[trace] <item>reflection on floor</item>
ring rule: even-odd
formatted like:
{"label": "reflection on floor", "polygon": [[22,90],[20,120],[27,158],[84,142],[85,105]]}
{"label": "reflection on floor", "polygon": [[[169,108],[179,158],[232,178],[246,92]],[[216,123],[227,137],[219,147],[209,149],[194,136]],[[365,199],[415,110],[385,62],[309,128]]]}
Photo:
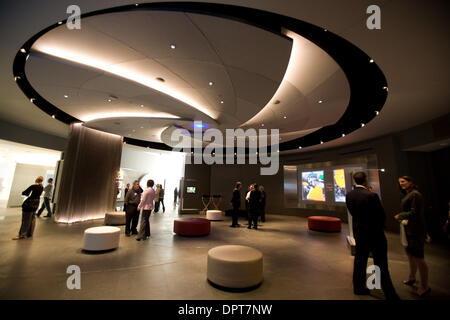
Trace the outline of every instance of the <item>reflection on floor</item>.
{"label": "reflection on floor", "polygon": [[[347,225],[343,224],[343,233],[323,233],[308,231],[306,218],[271,215],[259,230],[248,230],[242,220],[240,228],[229,228],[230,221],[213,222],[210,236],[195,238],[182,237],[172,234],[173,219],[178,217],[174,210],[168,210],[164,213],[151,214],[151,240],[139,243],[132,237],[125,237],[122,230],[119,249],[105,254],[84,254],[81,250],[83,230],[90,227],[103,225],[103,220],[62,226],[44,218],[38,219],[34,240],[12,241],[20,225],[20,209],[0,209],[0,232],[0,299],[340,299],[383,299],[383,294],[375,289],[370,297],[355,296],[352,292],[352,260],[345,240]],[[210,248],[226,244],[241,244],[259,249],[264,254],[264,283],[254,291],[241,293],[224,292],[212,287],[206,280],[206,262],[207,252]],[[429,264],[431,293],[426,299],[450,299],[450,256],[448,250],[436,244],[426,244],[426,259]],[[401,284],[408,274],[408,266],[398,235],[388,234],[391,275],[401,299],[417,299],[412,288]],[[69,265],[78,265],[81,269],[81,290],[68,290],[66,284],[68,276],[66,270]]]}

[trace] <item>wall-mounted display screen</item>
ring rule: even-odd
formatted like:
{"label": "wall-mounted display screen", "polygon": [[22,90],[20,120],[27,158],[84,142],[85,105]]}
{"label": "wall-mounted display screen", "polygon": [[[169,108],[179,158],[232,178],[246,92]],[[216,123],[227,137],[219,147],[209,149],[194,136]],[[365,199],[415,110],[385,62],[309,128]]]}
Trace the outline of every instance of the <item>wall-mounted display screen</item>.
{"label": "wall-mounted display screen", "polygon": [[334,171],[333,169],[334,185],[334,194],[335,202],[345,202],[346,198],[346,192],[345,177],[345,173],[344,169],[335,169]]}
{"label": "wall-mounted display screen", "polygon": [[187,186],[186,189],[186,193],[191,194],[195,194],[196,192],[196,187],[192,186]]}
{"label": "wall-mounted display screen", "polygon": [[302,199],[305,200],[318,201],[323,202],[326,200],[325,195],[324,174],[324,170],[318,171],[308,171],[302,172]]}

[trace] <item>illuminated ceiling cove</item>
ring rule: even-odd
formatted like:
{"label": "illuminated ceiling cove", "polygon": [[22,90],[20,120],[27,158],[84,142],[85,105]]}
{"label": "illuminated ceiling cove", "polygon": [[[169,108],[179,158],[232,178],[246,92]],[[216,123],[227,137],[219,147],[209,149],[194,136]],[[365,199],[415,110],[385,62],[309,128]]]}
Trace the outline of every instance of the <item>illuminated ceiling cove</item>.
{"label": "illuminated ceiling cove", "polygon": [[[381,72],[363,52],[330,32],[294,19],[266,12],[232,6],[201,3],[178,3],[162,4],[155,3],[121,7],[85,14],[82,18],[81,30],[69,30],[64,23],[52,26],[31,38],[17,54],[14,64],[14,74],[18,85],[33,103],[55,118],[66,123],[83,121],[85,126],[124,136],[128,142],[164,148],[171,144],[165,138],[174,127],[188,127],[195,121],[202,121],[210,128],[252,128],[279,129],[281,140],[280,150],[287,150],[333,140],[360,127],[378,114],[387,96],[387,85]],[[351,90],[365,68],[374,75],[366,86],[359,85],[358,90]],[[371,98],[371,106],[361,102]],[[352,62],[345,62],[346,55]]]}

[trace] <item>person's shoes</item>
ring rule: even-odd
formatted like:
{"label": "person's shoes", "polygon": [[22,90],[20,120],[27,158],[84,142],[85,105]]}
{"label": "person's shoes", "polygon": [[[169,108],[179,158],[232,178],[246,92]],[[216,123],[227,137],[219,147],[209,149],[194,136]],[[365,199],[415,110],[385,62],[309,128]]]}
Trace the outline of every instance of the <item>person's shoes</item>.
{"label": "person's shoes", "polygon": [[370,295],[370,290],[367,288],[363,288],[365,289],[355,289],[354,292],[355,295]]}
{"label": "person's shoes", "polygon": [[131,234],[133,235],[137,235],[138,233],[138,231],[132,231]]}
{"label": "person's shoes", "polygon": [[249,229],[251,229],[251,226],[246,227]]}
{"label": "person's shoes", "polygon": [[404,279],[403,284],[410,286],[413,286],[416,281],[416,279],[411,279],[413,280],[405,280]]}
{"label": "person's shoes", "polygon": [[130,233],[125,233],[125,235],[126,237],[130,237]]}
{"label": "person's shoes", "polygon": [[47,216],[43,216],[47,218],[52,217],[49,215],[45,215]]}
{"label": "person's shoes", "polygon": [[257,230],[259,228],[257,227],[253,227],[253,229]]}
{"label": "person's shoes", "polygon": [[21,240],[26,238],[23,237],[16,237],[12,238],[12,240]]}
{"label": "person's shoes", "polygon": [[230,225],[230,227],[234,227],[233,228],[237,226],[235,225]]}
{"label": "person's shoes", "polygon": [[237,227],[238,227],[242,226],[239,224],[234,225]]}
{"label": "person's shoes", "polygon": [[140,241],[144,239],[139,238],[136,238],[136,241]]}
{"label": "person's shoes", "polygon": [[427,290],[426,288],[426,290],[421,292],[419,291],[420,289],[417,291],[417,293],[419,297],[423,297],[427,295],[431,292],[431,288],[429,286]]}

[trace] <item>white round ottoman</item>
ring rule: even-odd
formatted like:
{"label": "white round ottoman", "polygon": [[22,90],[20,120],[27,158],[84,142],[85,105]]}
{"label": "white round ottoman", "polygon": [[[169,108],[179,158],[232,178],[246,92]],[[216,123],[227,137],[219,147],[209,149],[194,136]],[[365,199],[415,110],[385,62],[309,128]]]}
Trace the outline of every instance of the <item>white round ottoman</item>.
{"label": "white round ottoman", "polygon": [[126,223],[126,216],[124,211],[120,211],[118,212],[108,212],[105,214],[104,223],[106,225],[125,225]]}
{"label": "white round ottoman", "polygon": [[89,228],[84,231],[83,250],[90,251],[102,251],[107,250],[114,249],[119,247],[120,233],[120,228],[107,226],[103,226],[101,227],[97,227]]}
{"label": "white round ottoman", "polygon": [[223,220],[223,211],[219,210],[207,210],[206,213],[206,219],[211,220]]}
{"label": "white round ottoman", "polygon": [[246,246],[236,245],[226,245],[213,248],[208,251],[207,270],[207,279],[215,285],[221,287],[229,289],[246,289],[255,287],[263,281],[263,256],[260,251]]}

